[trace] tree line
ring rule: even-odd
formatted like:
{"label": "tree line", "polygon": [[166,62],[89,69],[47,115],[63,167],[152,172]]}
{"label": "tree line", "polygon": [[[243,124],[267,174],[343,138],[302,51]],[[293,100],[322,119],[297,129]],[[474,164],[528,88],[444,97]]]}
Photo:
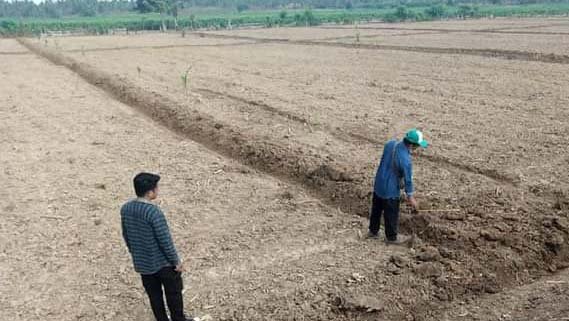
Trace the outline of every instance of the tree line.
{"label": "tree line", "polygon": [[[291,0],[108,0],[104,1],[90,0],[46,0],[37,4],[29,0],[0,0],[0,18],[59,18],[69,16],[87,17],[136,12],[157,12],[173,17],[177,17],[179,13],[198,7],[210,7],[221,8],[237,12],[261,9],[277,9],[281,10],[306,8],[321,9],[388,9],[403,8],[398,13],[398,18],[412,17],[414,13],[408,8],[419,7],[433,7],[435,11],[443,6],[453,6],[458,7],[462,6],[464,11],[473,10],[477,5],[494,4],[514,4],[549,3],[567,3],[569,0],[429,0]],[[436,12],[431,12],[436,16]]]}

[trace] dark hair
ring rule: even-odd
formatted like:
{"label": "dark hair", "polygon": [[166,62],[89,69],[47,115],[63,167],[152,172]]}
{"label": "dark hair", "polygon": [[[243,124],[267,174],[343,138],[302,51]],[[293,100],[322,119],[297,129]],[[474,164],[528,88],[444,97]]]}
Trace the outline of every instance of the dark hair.
{"label": "dark hair", "polygon": [[411,146],[419,146],[419,145],[412,142],[409,139],[405,138],[403,140],[406,145]]}
{"label": "dark hair", "polygon": [[150,191],[154,190],[157,186],[157,184],[160,180],[160,176],[155,174],[147,173],[142,172],[136,175],[134,179],[134,186],[135,192],[138,197],[143,197]]}

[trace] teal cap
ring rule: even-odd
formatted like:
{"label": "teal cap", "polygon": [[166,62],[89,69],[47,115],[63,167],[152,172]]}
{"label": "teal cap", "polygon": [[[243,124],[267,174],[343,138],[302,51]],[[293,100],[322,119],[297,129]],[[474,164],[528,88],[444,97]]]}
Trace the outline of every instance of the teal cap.
{"label": "teal cap", "polygon": [[417,129],[413,128],[406,133],[405,138],[407,140],[413,144],[420,146],[423,148],[427,148],[428,147],[428,143],[423,137],[423,133]]}

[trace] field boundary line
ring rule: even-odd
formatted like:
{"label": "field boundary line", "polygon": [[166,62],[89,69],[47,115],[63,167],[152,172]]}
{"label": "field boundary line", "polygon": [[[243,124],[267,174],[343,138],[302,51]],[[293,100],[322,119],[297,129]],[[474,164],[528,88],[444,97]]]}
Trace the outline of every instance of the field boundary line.
{"label": "field boundary line", "polygon": [[155,49],[165,49],[195,47],[226,47],[239,46],[254,45],[260,43],[254,41],[252,42],[244,42],[221,44],[203,44],[199,45],[195,44],[193,45],[189,44],[181,45],[166,45],[144,46],[131,46],[109,47],[100,48],[80,49],[71,49],[67,50],[63,49],[62,51],[71,53],[94,52],[115,51],[128,50],[132,50]]}

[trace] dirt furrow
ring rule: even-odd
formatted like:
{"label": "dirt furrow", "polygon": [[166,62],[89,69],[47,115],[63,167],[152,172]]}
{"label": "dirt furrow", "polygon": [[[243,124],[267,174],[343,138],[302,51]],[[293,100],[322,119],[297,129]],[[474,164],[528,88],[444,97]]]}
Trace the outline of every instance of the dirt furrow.
{"label": "dirt furrow", "polygon": [[156,49],[170,49],[174,48],[197,47],[225,47],[242,46],[253,45],[257,42],[239,42],[237,43],[209,44],[199,44],[173,45],[168,45],[146,46],[125,46],[102,48],[80,49],[62,50],[65,52],[75,53],[77,52],[81,53],[92,52],[119,51],[126,50]]}
{"label": "dirt furrow", "polygon": [[[402,37],[418,35],[431,34],[437,33],[439,32],[434,32],[424,31],[422,32],[414,32],[388,35],[384,34],[361,35],[360,34],[359,38],[364,39],[369,39],[379,37]],[[349,36],[336,37],[332,37],[316,39],[309,39],[312,41],[333,41],[349,39],[356,39],[356,35],[347,35]],[[354,29],[355,32],[358,29]],[[338,29],[341,30],[343,29]]]}
{"label": "dirt furrow", "polygon": [[25,51],[16,51],[12,52],[0,52],[0,55],[30,55],[31,53],[27,51],[23,52]]}
{"label": "dirt furrow", "polygon": [[[282,117],[286,119],[294,121],[302,125],[307,125],[313,128],[324,131],[331,136],[345,142],[369,144],[375,146],[381,146],[383,142],[358,133],[344,130],[340,128],[332,128],[326,125],[316,124],[307,119],[293,113],[277,108],[266,103],[252,100],[242,97],[205,88],[194,88],[194,91],[216,96],[259,107],[270,114],[269,117]],[[495,170],[479,168],[471,164],[457,162],[439,155],[431,154],[423,154],[423,158],[435,165],[441,165],[452,170],[462,171],[471,174],[484,176],[500,184],[515,186],[518,184],[517,179],[501,173]],[[363,212],[359,215],[365,215]]]}
{"label": "dirt furrow", "polygon": [[[313,128],[317,128],[338,139],[345,142],[370,144],[374,146],[381,146],[383,142],[358,133],[343,130],[340,128],[331,128],[330,126],[315,124],[307,119],[293,113],[277,108],[266,103],[252,100],[242,97],[205,88],[194,88],[194,91],[226,98],[232,100],[259,107],[272,115],[269,117],[279,116]],[[471,164],[462,163],[451,160],[440,155],[428,154],[423,154],[423,158],[434,164],[438,164],[447,167],[452,170],[456,170],[465,172],[476,175],[481,175],[498,183],[512,186],[516,186],[518,183],[517,179],[501,173],[495,170],[479,168]]]}

